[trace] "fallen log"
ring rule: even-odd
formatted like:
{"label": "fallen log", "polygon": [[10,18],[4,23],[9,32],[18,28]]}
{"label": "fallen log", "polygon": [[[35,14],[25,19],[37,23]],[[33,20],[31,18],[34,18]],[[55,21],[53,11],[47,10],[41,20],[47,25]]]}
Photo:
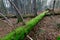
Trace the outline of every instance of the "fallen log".
{"label": "fallen log", "polygon": [[28,22],[27,21],[26,25],[15,29],[15,30],[11,32],[2,38],[1,40],[24,40],[24,39],[35,26],[35,24],[36,26],[38,22],[42,20],[48,11],[46,11],[42,13]]}

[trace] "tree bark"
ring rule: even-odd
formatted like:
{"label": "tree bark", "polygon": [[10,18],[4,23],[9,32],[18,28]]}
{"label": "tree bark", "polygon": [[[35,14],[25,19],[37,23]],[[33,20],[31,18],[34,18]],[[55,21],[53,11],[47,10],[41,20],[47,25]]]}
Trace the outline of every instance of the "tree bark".
{"label": "tree bark", "polygon": [[53,12],[54,10],[56,0],[54,0],[53,3]]}
{"label": "tree bark", "polygon": [[[20,23],[18,22],[22,21],[24,25],[25,23],[21,14],[19,10],[15,4],[11,1],[9,0],[10,4],[14,6],[13,7],[16,9],[17,13],[17,17],[18,19],[17,23]],[[17,3],[17,5],[18,5],[18,4]]]}
{"label": "tree bark", "polygon": [[36,0],[33,0],[33,11],[34,9],[33,13],[34,11],[35,16],[37,16],[37,9],[36,4]]}

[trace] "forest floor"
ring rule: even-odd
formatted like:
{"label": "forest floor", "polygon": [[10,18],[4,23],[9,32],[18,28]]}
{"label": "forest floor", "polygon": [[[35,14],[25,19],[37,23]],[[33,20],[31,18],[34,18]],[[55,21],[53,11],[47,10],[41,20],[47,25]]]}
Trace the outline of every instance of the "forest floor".
{"label": "forest floor", "polygon": [[[13,30],[21,26],[23,26],[23,23],[21,22],[17,24],[16,21],[17,23],[17,19],[15,18],[9,18],[9,19],[13,24],[13,26],[11,26],[8,24],[6,20],[0,20],[0,38],[4,37],[4,36]],[[28,21],[32,19],[30,18],[25,18],[24,21],[27,22]]]}
{"label": "forest floor", "polygon": [[[59,34],[60,36],[60,15],[56,15],[52,16],[47,16],[43,18],[44,19],[40,21],[35,27],[29,34],[30,37],[35,40],[56,40],[56,38]],[[6,24],[8,23],[0,22],[0,38],[6,35],[6,34],[10,32],[14,29],[20,26],[22,26],[22,23],[16,24],[15,26],[17,27],[12,27],[8,25]],[[16,19],[14,18],[12,19],[11,17],[10,20],[14,23],[16,23]],[[24,18],[25,22],[27,22],[33,18],[25,18],[25,20]],[[28,39],[27,38],[27,37],[26,36],[25,40],[30,40]],[[5,21],[4,19],[3,21]],[[1,24],[2,24],[2,25],[1,26]],[[3,26],[4,25],[6,26]]]}
{"label": "forest floor", "polygon": [[33,30],[29,33],[30,37],[35,40],[56,40],[57,36],[60,36],[60,15],[56,15],[54,16],[47,16],[37,24]]}

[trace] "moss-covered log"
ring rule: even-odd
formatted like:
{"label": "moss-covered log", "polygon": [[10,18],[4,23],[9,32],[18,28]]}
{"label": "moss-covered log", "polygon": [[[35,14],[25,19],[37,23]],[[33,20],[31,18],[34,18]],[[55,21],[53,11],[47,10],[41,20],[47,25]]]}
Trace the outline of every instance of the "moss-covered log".
{"label": "moss-covered log", "polygon": [[35,26],[42,18],[43,20],[43,18],[48,11],[46,11],[42,13],[28,22],[27,22],[25,26],[20,27],[11,32],[1,39],[2,40],[24,40],[25,37],[28,33],[29,35],[29,33]]}

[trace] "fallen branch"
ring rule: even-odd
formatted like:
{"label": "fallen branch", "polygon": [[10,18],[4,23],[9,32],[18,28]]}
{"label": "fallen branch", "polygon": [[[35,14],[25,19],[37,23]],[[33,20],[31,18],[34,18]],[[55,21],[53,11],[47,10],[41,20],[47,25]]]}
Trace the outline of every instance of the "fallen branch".
{"label": "fallen branch", "polygon": [[5,18],[5,14],[4,16],[1,12],[0,15],[4,17],[9,25],[12,26],[13,26],[12,22],[6,17]]}
{"label": "fallen branch", "polygon": [[27,37],[31,40],[33,40],[28,34]]}

